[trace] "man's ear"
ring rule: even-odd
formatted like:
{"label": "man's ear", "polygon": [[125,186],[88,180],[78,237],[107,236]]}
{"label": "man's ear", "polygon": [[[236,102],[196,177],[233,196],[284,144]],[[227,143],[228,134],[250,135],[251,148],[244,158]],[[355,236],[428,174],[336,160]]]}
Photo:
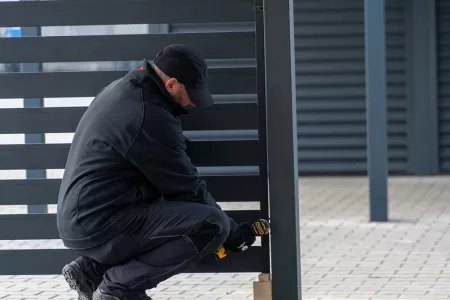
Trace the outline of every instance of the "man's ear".
{"label": "man's ear", "polygon": [[167,90],[172,90],[173,86],[177,83],[177,79],[175,78],[170,78],[166,81],[165,85]]}

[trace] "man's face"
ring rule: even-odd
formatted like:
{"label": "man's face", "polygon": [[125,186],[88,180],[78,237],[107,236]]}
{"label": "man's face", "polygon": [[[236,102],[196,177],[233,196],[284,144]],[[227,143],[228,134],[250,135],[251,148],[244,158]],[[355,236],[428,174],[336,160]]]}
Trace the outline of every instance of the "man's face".
{"label": "man's face", "polygon": [[178,104],[184,108],[188,108],[195,107],[195,106],[191,101],[184,85],[179,82],[174,78],[170,78],[165,84],[166,88],[169,93]]}

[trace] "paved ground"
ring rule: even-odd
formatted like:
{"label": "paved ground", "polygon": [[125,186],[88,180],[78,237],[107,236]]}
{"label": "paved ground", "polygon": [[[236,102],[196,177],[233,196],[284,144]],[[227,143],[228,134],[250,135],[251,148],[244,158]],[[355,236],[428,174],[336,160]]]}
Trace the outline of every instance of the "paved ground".
{"label": "paved ground", "polygon": [[[395,178],[390,180],[390,223],[368,223],[368,195],[367,180],[363,178],[300,178],[302,271],[303,299],[450,299],[450,231],[450,177],[429,178]],[[252,282],[258,274],[184,274],[172,278],[150,293],[158,300],[163,299],[252,299]],[[74,294],[68,289],[60,276],[0,276],[0,299],[74,299]],[[27,242],[1,243],[1,249],[12,248],[43,247],[56,248],[60,247],[59,241],[45,241],[35,246]],[[25,208],[18,207],[3,209],[2,213],[17,213]]]}

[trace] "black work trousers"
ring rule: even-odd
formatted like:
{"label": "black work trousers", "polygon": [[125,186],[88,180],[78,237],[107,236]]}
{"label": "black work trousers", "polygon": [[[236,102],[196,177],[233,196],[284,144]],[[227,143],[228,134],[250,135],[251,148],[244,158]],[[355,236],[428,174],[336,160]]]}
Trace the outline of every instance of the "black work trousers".
{"label": "black work trousers", "polygon": [[155,287],[161,282],[177,274],[187,271],[196,265],[205,255],[212,254],[222,244],[226,241],[230,230],[230,220],[224,212],[217,208],[207,205],[189,202],[168,201],[161,199],[147,207],[122,233],[105,243],[93,248],[75,251],[80,255],[78,261],[93,280],[100,284],[99,288],[118,297],[129,297]]}

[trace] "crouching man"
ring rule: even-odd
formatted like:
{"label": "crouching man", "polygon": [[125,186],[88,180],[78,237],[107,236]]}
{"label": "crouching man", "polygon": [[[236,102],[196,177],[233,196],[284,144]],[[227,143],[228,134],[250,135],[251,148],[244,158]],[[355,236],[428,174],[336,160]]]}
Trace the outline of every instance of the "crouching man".
{"label": "crouching man", "polygon": [[205,256],[213,254],[222,243],[230,250],[238,252],[244,246],[251,246],[255,240],[247,223],[238,224],[227,216],[216,203],[186,153],[186,145],[179,116],[196,107],[208,107],[214,103],[207,85],[207,64],[194,50],[182,45],[171,45],[161,50],[152,64],[145,60],[139,68],[131,70],[128,74],[105,87],[95,98],[83,116],[76,130],[67,161],[58,199],[57,220],[59,234],[65,245],[80,257],[64,267],[63,273],[71,288],[77,291],[80,299],[150,299],[145,292],[168,278],[192,268]]}

